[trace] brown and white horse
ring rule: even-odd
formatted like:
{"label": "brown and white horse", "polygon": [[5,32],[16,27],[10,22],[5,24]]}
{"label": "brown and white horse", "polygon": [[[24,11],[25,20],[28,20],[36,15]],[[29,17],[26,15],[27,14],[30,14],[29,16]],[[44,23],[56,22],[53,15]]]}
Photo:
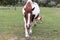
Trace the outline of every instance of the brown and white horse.
{"label": "brown and white horse", "polygon": [[40,20],[42,18],[39,17],[40,9],[37,3],[33,2],[31,1],[33,0],[28,0],[24,7],[23,8],[24,21],[25,25],[24,24],[25,28],[25,36],[26,38],[30,36],[28,35],[32,33],[32,29],[33,21],[36,19]]}

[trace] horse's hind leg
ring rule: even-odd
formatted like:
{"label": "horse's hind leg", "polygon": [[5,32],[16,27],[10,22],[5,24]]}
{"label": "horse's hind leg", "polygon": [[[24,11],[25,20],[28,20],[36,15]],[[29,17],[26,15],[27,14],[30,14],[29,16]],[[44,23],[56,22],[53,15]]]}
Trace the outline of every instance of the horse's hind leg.
{"label": "horse's hind leg", "polygon": [[34,19],[34,24],[33,24],[35,27],[38,21],[37,19]]}
{"label": "horse's hind leg", "polygon": [[40,16],[36,19],[38,19],[38,22],[41,21],[40,23],[42,23],[42,16]]}

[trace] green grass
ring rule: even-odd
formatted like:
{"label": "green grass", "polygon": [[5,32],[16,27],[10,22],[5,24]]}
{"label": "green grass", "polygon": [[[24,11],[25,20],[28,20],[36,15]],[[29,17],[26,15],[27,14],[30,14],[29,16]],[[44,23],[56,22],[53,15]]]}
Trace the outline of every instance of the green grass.
{"label": "green grass", "polygon": [[[12,38],[17,37],[17,40],[25,40],[24,35],[24,24],[22,11],[22,7],[17,7],[17,8],[15,11],[14,8],[11,7],[11,8],[6,9],[0,8],[0,40],[7,40]],[[38,26],[34,27],[33,26],[33,31],[32,35],[31,40],[60,40],[60,8],[42,8],[41,6],[41,14],[40,14],[43,18],[43,23],[42,24],[40,23],[36,25]]]}

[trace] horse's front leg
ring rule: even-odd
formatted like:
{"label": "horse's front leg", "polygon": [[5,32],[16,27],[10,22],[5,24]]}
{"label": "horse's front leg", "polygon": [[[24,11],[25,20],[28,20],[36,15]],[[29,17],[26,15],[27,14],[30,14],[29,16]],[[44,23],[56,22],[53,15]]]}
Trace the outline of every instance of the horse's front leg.
{"label": "horse's front leg", "polygon": [[25,37],[29,37],[28,30],[26,26],[25,27]]}
{"label": "horse's front leg", "polygon": [[28,38],[29,37],[28,30],[26,26],[26,21],[24,17],[24,21],[25,25],[24,24],[25,30],[25,37]]}
{"label": "horse's front leg", "polygon": [[32,34],[32,27],[31,25],[29,32],[29,34]]}

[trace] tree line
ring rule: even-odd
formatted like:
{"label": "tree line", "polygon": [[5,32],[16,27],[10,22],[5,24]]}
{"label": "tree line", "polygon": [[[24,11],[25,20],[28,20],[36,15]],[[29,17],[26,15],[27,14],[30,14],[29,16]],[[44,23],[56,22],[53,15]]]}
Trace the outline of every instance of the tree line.
{"label": "tree line", "polygon": [[[56,5],[60,6],[60,1],[60,0],[32,0],[38,3],[40,5],[38,6],[43,6],[48,7],[46,6],[53,7],[58,6]],[[9,5],[14,5],[12,6],[19,4],[20,5],[24,5],[25,4],[27,0],[0,0],[0,5],[6,6]],[[58,5],[58,4],[59,4],[59,5]]]}

